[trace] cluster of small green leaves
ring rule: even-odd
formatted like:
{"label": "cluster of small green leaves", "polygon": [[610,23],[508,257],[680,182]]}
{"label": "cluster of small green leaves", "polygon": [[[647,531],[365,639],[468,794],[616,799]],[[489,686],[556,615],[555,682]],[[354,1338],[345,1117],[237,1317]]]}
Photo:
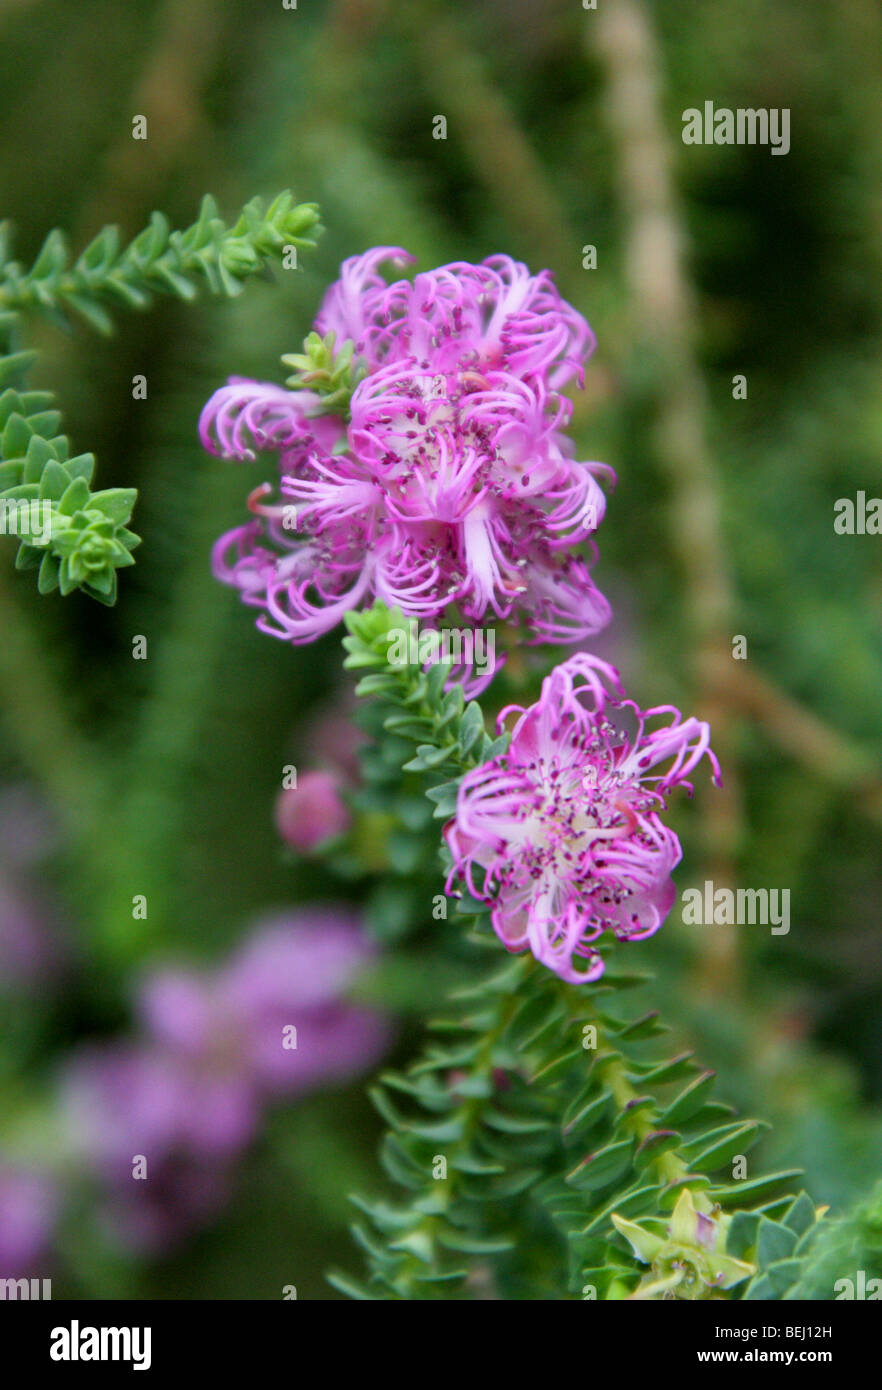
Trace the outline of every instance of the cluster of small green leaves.
{"label": "cluster of small green leaves", "polygon": [[61,419],[50,392],[19,390],[5,383],[21,370],[21,353],[0,359],[0,422],[0,532],[17,535],[21,539],[15,563],[18,569],[39,568],[38,587],[43,594],[59,589],[64,596],[77,587],[105,604],[113,604],[117,592],[117,569],[134,563],[131,552],[140,540],[127,526],[137,496],[134,489],[116,488],[93,492],[90,487],[95,461],[91,453],[71,457],[67,437],[60,432]]}
{"label": "cluster of small green leaves", "polygon": [[304,339],[304,353],[284,355],[281,362],[295,370],[285,383],[292,390],[308,390],[320,396],[320,404],[310,413],[337,415],[348,420],[352,394],[357,384],[366,374],[366,368],[354,356],[354,343],[349,339],[336,349],[336,334],[332,331],[323,337],[313,331]]}
{"label": "cluster of small green leaves", "polygon": [[445,806],[464,772],[499,755],[508,745],[507,734],[492,740],[486,733],[483,713],[477,701],[466,702],[458,684],[445,691],[452,667],[440,659],[427,669],[407,662],[393,664],[388,660],[391,635],[408,631],[410,621],[401,610],[377,601],[371,609],[346,615],[346,625],[350,634],[342,642],[347,653],[344,668],[362,673],[355,692],[360,696],[373,698],[392,705],[382,724],[392,735],[417,743],[416,754],[404,765],[407,771],[432,774],[434,784],[429,797],[439,803],[438,815],[448,815]]}
{"label": "cluster of small green leaves", "polygon": [[[505,1297],[524,1286],[524,1230],[545,1253],[543,1267],[553,1296],[620,1298],[638,1290],[648,1273],[612,1218],[650,1219],[663,1231],[680,1195],[688,1190],[726,1233],[725,1254],[745,1263],[737,1296],[753,1266],[769,1257],[773,1234],[789,1220],[801,1226],[812,1203],[785,1191],[794,1171],[732,1182],[731,1162],[754,1144],[762,1128],[713,1097],[714,1074],[700,1068],[690,1053],[670,1058],[655,1042],[665,1031],[654,1012],[634,1019],[619,1005],[622,992],[647,978],[620,971],[615,952],[599,984],[579,988],[568,985],[527,957],[512,959],[455,1001],[456,1012],[435,1024],[433,1040],[408,1074],[385,1076],[373,1096],[390,1128],[382,1147],[385,1169],[408,1196],[403,1204],[358,1201],[367,1219],[354,1229],[370,1263],[367,1282],[335,1274],[335,1286],[358,1299],[467,1297],[473,1281],[488,1277]],[[478,704],[465,704],[460,689],[443,690],[450,668],[388,664],[389,630],[405,627],[404,615],[379,603],[369,612],[349,616],[346,666],[363,673],[357,692],[379,702],[387,735],[416,743],[416,754],[404,766],[426,776],[438,816],[449,817],[463,771],[504,751],[506,740],[488,738]],[[477,943],[500,949],[487,923],[487,905],[466,897],[457,904]],[[708,1285],[697,1296],[721,1296],[720,1286]]]}
{"label": "cluster of small green leaves", "polygon": [[39,568],[39,592],[80,590],[108,605],[116,601],[118,569],[133,564],[132,552],[140,540],[128,527],[137,493],[128,487],[92,491],[93,455],[72,456],[50,393],[25,390],[21,382],[36,353],[12,350],[22,315],[34,310],[66,325],[73,311],[103,334],[113,327],[108,308],[117,305],[143,310],[157,292],[192,301],[202,284],[214,295],[236,296],[247,278],[263,271],[289,248],[314,246],[319,212],[313,204],[297,204],[287,191],[266,207],[258,198],[248,203],[233,226],[227,228],[210,196],[203,200],[197,222],[185,231],[172,231],[165,216],[155,212],[148,227],[121,251],[118,228],[106,227],[73,263],[63,233],[51,231],[29,271],[8,260],[8,227],[0,227],[0,438],[0,532],[18,536],[17,568]]}

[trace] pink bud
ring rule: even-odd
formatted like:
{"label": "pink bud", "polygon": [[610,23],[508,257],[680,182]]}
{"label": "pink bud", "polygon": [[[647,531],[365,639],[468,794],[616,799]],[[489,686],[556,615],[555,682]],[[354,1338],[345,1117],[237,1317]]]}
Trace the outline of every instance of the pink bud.
{"label": "pink bud", "polygon": [[277,800],[275,810],[276,825],[281,838],[300,852],[308,852],[330,839],[344,833],[351,823],[350,811],[340,796],[340,780],[333,772],[313,769],[300,776],[297,786],[282,791]]}

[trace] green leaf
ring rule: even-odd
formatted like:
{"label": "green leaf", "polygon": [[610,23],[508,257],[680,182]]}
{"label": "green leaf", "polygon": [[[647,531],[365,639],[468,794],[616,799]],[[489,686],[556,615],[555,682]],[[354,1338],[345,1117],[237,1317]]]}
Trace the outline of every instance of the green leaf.
{"label": "green leaf", "polygon": [[593,1190],[603,1188],[620,1179],[630,1168],[635,1145],[634,1139],[613,1144],[599,1150],[584,1160],[566,1176],[566,1183],[580,1190]]}
{"label": "green leaf", "polygon": [[22,376],[33,364],[37,358],[38,354],[35,350],[23,350],[0,357],[0,388],[4,387]]}
{"label": "green leaf", "polygon": [[364,1283],[340,1271],[330,1271],[326,1277],[331,1286],[348,1298],[359,1301],[377,1301],[377,1296]]}
{"label": "green leaf", "polygon": [[634,1159],[635,1170],[639,1172],[663,1154],[677,1148],[681,1141],[681,1137],[678,1132],[669,1130],[654,1130],[644,1137],[637,1148]]}
{"label": "green leaf", "polygon": [[785,1184],[802,1177],[801,1169],[790,1169],[721,1187],[715,1187],[714,1191],[715,1199],[726,1207],[736,1200],[740,1206],[747,1206],[772,1193]]}
{"label": "green leaf", "polygon": [[549,1127],[549,1120],[544,1117],[530,1116],[506,1113],[495,1109],[489,1109],[484,1116],[484,1123],[492,1129],[508,1134],[517,1135],[526,1135],[546,1132]]}
{"label": "green leaf", "polygon": [[607,1118],[611,1112],[613,1101],[611,1090],[603,1088],[598,1095],[596,1085],[588,1085],[570,1104],[564,1112],[561,1123],[564,1134],[569,1137],[591,1129]]}
{"label": "green leaf", "polygon": [[471,702],[466,709],[460,724],[458,739],[461,754],[467,755],[470,751],[484,730],[484,722],[482,710],[476,702]]}
{"label": "green leaf", "polygon": [[755,1143],[762,1127],[758,1122],[746,1121],[724,1126],[704,1135],[683,1148],[691,1170],[711,1173],[729,1162],[737,1155],[747,1152]]}
{"label": "green leaf", "polygon": [[614,1211],[626,1217],[642,1215],[657,1201],[660,1190],[659,1184],[653,1183],[634,1188],[623,1195],[618,1193],[598,1214],[593,1217],[585,1227],[571,1235],[570,1240],[577,1241],[600,1230],[607,1230],[611,1221],[611,1216]]}
{"label": "green leaf", "polygon": [[632,1066],[629,1075],[634,1079],[639,1079],[640,1084],[655,1086],[682,1079],[695,1071],[696,1066],[693,1052],[685,1052],[667,1062],[645,1068]]}
{"label": "green leaf", "polygon": [[40,481],[40,498],[58,501],[63,495],[71,480],[66,468],[53,459],[49,459],[44,467]]}
{"label": "green leaf", "polygon": [[43,555],[38,576],[38,591],[45,596],[59,587],[59,573],[60,563],[57,557],[48,552]]}
{"label": "green leaf", "polygon": [[703,1106],[715,1083],[716,1075],[713,1071],[708,1070],[692,1081],[662,1113],[660,1117],[660,1124],[665,1127],[678,1126],[694,1115]]}
{"label": "green leaf", "polygon": [[501,1253],[514,1248],[516,1243],[512,1238],[503,1236],[491,1237],[483,1237],[454,1229],[448,1226],[439,1232],[438,1241],[447,1248],[463,1253],[478,1255],[488,1255]]}
{"label": "green leaf", "polygon": [[5,460],[25,457],[32,433],[24,417],[14,411],[9,417],[3,429],[2,437],[0,437],[0,451]]}
{"label": "green leaf", "polygon": [[669,1030],[660,1023],[658,1012],[654,1010],[622,1028],[619,1032],[619,1038],[633,1041],[651,1038]]}
{"label": "green leaf", "polygon": [[807,1193],[802,1193],[793,1204],[788,1213],[784,1224],[799,1236],[814,1228],[817,1222],[815,1206]]}
{"label": "green leaf", "polygon": [[783,1300],[791,1288],[795,1285],[803,1271],[803,1261],[798,1258],[792,1258],[779,1261],[767,1269],[766,1276],[773,1292],[773,1297],[778,1299]]}
{"label": "green leaf", "polygon": [[100,511],[112,521],[124,526],[130,518],[137,496],[137,490],[132,488],[113,488],[93,493],[89,505]]}
{"label": "green leaf", "polygon": [[761,1269],[765,1269],[776,1261],[786,1259],[792,1254],[796,1244],[797,1235],[783,1224],[764,1218],[759,1223],[757,1238],[756,1253],[757,1261]]}
{"label": "green leaf", "polygon": [[88,485],[82,477],[74,479],[69,485],[59,502],[59,511],[64,515],[71,516],[77,511],[82,509],[88,505],[90,497],[90,491]]}
{"label": "green leaf", "polygon": [[578,1064],[584,1067],[586,1054],[580,1045],[559,1053],[546,1062],[532,1074],[531,1081],[538,1084],[545,1084],[564,1075],[572,1068]]}

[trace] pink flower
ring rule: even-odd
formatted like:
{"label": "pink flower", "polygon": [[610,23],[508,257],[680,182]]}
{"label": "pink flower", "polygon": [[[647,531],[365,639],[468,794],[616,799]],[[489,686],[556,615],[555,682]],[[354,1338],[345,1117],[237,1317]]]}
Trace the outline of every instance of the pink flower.
{"label": "pink flower", "polygon": [[[615,669],[587,654],[577,654],[554,669],[544,682],[539,701],[528,708],[512,707],[499,715],[500,727],[510,712],[518,713],[507,752],[466,774],[459,787],[456,815],[444,832],[454,861],[447,889],[461,876],[475,898],[491,903],[493,927],[509,951],[531,950],[536,958],[572,983],[596,980],[604,971],[603,959],[591,944],[606,930],[622,940],[639,940],[659,930],[676,897],[671,874],[682,856],[679,840],[658,818],[668,792],[684,780],[706,753],[717,781],[720,769],[709,747],[709,726],[666,705],[642,711],[623,695]],[[647,721],[667,714],[671,722],[647,732]],[[637,725],[630,737],[619,726],[624,717]]]}
{"label": "pink flower", "polygon": [[305,853],[344,833],[351,823],[351,814],[341,796],[342,780],[336,773],[329,770],[307,770],[299,777],[297,786],[281,791],[276,801],[275,818],[278,831],[284,841],[300,852]]}
{"label": "pink flower", "polygon": [[209,399],[199,429],[208,451],[246,460],[262,449],[279,457],[281,503],[272,506],[255,493],[250,504],[256,519],[220,538],[214,550],[214,573],[260,611],[259,628],[298,645],[334,628],[348,610],[378,598],[431,626],[452,604],[471,623],[497,619],[526,622],[532,641],[575,642],[600,630],[609,619],[609,606],[590,580],[590,560],[573,552],[597,530],[606,506],[598,478],[614,475],[602,464],[576,461],[566,433],[572,407],[557,391],[572,378],[582,380],[584,361],[595,341],[585,320],[559,296],[548,271],[535,275],[506,256],[491,257],[480,265],[454,264],[388,285],[378,269],[387,260],[403,265],[411,258],[396,248],[378,248],[343,264],[340,280],[329,290],[315,324],[318,331],[355,344],[356,358],[367,372],[352,394],[350,420],[315,413],[319,399],[310,393],[234,379]]}
{"label": "pink flower", "polygon": [[479,265],[457,262],[388,285],[378,269],[386,261],[401,269],[416,259],[401,248],[379,247],[343,262],[340,279],[328,290],[315,324],[319,333],[335,332],[339,344],[350,339],[370,370],[404,358],[432,357],[442,371],[469,363],[478,367],[500,367],[517,377],[543,377],[555,388],[572,379],[583,380],[583,363],[596,344],[591,329],[582,316],[559,296],[549,270],[532,276],[527,267],[504,255],[491,256]]}

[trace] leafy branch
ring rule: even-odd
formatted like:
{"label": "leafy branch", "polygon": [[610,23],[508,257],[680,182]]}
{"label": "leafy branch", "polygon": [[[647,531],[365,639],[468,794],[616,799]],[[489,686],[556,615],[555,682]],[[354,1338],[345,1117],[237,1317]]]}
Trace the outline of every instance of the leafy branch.
{"label": "leafy branch", "polygon": [[290,191],[278,195],[267,208],[258,197],[247,203],[234,225],[226,226],[211,195],[203,198],[197,221],[185,231],[172,230],[166,216],[154,211],[148,226],[121,251],[119,228],[106,226],[72,264],[66,236],[57,228],[49,233],[29,271],[8,260],[8,224],[0,225],[0,309],[35,310],[64,321],[73,310],[104,334],[113,328],[105,304],[144,310],[158,293],[189,301],[194,300],[201,285],[217,296],[234,297],[240,293],[247,278],[263,271],[288,248],[314,248],[320,214],[315,204],[296,204]]}
{"label": "leafy branch", "polygon": [[[399,1203],[357,1200],[366,1219],[353,1230],[369,1261],[366,1281],[335,1273],[333,1283],[348,1296],[365,1299],[418,1299],[463,1296],[482,1278],[507,1297],[551,1280],[554,1296],[616,1298],[766,1296],[799,1273],[791,1264],[817,1223],[813,1202],[786,1190],[796,1173],[789,1171],[732,1181],[731,1163],[748,1152],[763,1128],[713,1097],[714,1076],[687,1053],[672,1057],[656,1043],[666,1031],[655,1012],[636,1017],[621,1003],[625,991],[649,979],[620,969],[621,948],[607,948],[611,962],[598,985],[575,988],[524,956],[498,964],[479,985],[454,997],[452,1014],[436,1023],[424,1053],[405,1075],[384,1075],[373,1097],[389,1127],[381,1150],[385,1168],[405,1196]],[[452,814],[461,773],[503,750],[507,739],[490,740],[478,704],[465,705],[460,688],[443,689],[451,668],[392,665],[386,660],[391,631],[405,626],[404,615],[379,605],[348,618],[347,667],[364,673],[357,692],[381,703],[386,733],[418,745],[405,770],[425,773],[439,818]],[[457,909],[471,924],[471,942],[501,950],[487,923],[488,906],[465,896]],[[541,1268],[523,1266],[527,1246],[542,1251]]]}
{"label": "leafy branch", "polygon": [[291,192],[283,192],[267,208],[259,198],[248,202],[233,226],[225,225],[212,198],[204,197],[197,220],[187,231],[173,231],[164,215],[154,212],[147,228],[122,250],[118,228],[106,227],[72,263],[66,238],[58,229],[49,233],[30,270],[8,260],[9,225],[0,226],[0,499],[0,534],[14,534],[21,542],[15,565],[20,569],[39,568],[38,587],[42,594],[58,589],[63,596],[78,588],[107,605],[116,600],[118,569],[134,563],[132,552],[140,540],[128,527],[136,497],[135,489],[117,488],[92,492],[93,455],[71,455],[51,393],[26,391],[21,383],[37,354],[17,348],[22,316],[35,312],[66,325],[75,314],[103,334],[112,331],[112,307],[147,308],[157,293],[192,302],[202,286],[216,296],[235,297],[246,281],[291,251],[313,246],[320,229],[314,204],[295,204]]}

